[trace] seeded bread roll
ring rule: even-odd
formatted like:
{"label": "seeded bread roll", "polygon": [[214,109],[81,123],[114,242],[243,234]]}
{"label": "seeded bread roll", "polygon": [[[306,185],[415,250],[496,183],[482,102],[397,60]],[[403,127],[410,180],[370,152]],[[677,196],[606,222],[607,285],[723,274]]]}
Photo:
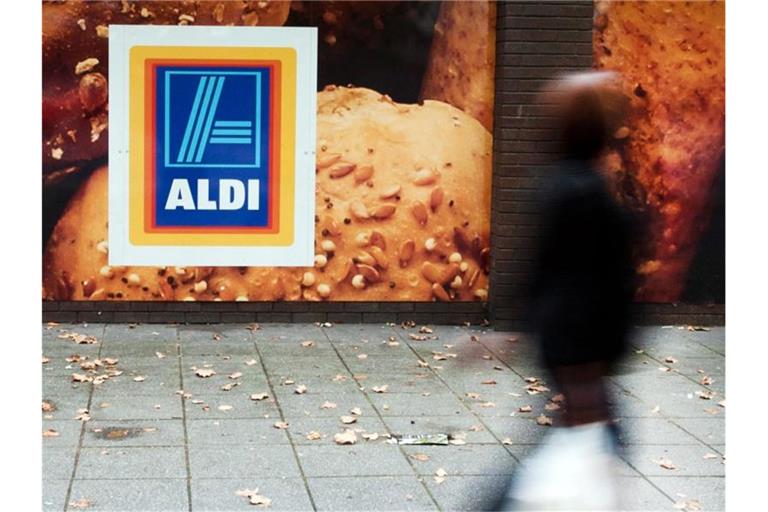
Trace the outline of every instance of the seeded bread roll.
{"label": "seeded bread roll", "polygon": [[397,104],[387,96],[368,89],[330,86],[318,94],[315,257],[315,268],[190,268],[107,267],[107,168],[98,169],[72,200],[53,232],[44,257],[44,296],[49,299],[212,300],[311,300],[378,301],[486,300],[488,278],[491,160],[491,136],[478,121],[446,103],[428,100],[422,105]]}
{"label": "seeded bread roll", "polygon": [[425,74],[422,87],[422,98],[444,101],[461,109],[478,120],[491,132],[493,124],[495,52],[496,5],[494,1],[448,1],[442,2],[440,13],[435,26],[428,68]]}
{"label": "seeded bread roll", "polygon": [[108,24],[203,25],[240,25],[261,26],[282,25],[287,18],[290,1],[201,0],[197,1],[71,1],[47,1],[43,3],[43,164],[44,172],[105,156],[107,151],[107,129]]}
{"label": "seeded bread roll", "polygon": [[701,233],[708,224],[713,183],[721,168],[724,149],[725,111],[725,10],[723,2],[603,2],[596,2],[594,53],[596,68],[617,71],[623,78],[623,89],[632,102],[627,124],[616,131],[606,166],[611,172],[620,198],[631,207],[645,212],[649,221],[648,238],[640,249],[641,262],[637,270],[641,277],[637,299],[648,302],[674,302],[680,298],[690,263],[697,250]]}

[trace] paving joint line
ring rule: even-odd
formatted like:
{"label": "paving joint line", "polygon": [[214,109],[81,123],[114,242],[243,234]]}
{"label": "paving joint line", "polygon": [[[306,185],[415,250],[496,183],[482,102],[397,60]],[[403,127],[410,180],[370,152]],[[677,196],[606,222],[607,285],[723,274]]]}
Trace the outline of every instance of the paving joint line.
{"label": "paving joint line", "polygon": [[[255,330],[250,330],[249,336],[256,352],[270,392],[273,398],[282,422],[286,422],[285,416],[281,407],[271,379],[266,367],[264,359],[259,348],[255,335]],[[290,432],[286,432],[298,469],[313,511],[317,511],[317,506],[308,483],[308,480],[300,460],[296,445]],[[280,344],[282,341],[278,341]]]}
{"label": "paving joint line", "polygon": [[[384,418],[367,393],[360,389],[360,384],[355,378],[355,374],[350,368],[344,359],[326,331],[326,327],[320,327],[326,339],[330,344],[339,360],[347,371],[352,379],[357,385],[358,392],[362,394],[364,398],[369,404],[386,430],[391,439],[392,433]],[[422,479],[408,454],[404,450],[401,444],[395,444],[398,450],[411,468],[416,479],[420,483],[438,511],[442,511],[442,508],[429,488],[426,484],[425,479]]]}
{"label": "paving joint line", "polygon": [[[87,422],[81,420],[81,429],[76,450],[75,455],[72,473],[70,477],[64,503],[64,512],[68,510],[71,497],[71,493],[74,482],[77,469],[79,464],[80,454],[83,447],[83,443],[85,435]],[[106,329],[106,324],[102,324],[101,333],[99,341],[99,346],[96,358],[100,358],[102,349],[104,345],[104,337]],[[86,409],[90,416],[91,405],[95,386],[91,381],[88,398],[86,405]]]}
{"label": "paving joint line", "polygon": [[175,328],[177,346],[176,344],[177,353],[179,380],[179,384],[181,391],[180,395],[182,419],[182,426],[184,439],[183,443],[185,463],[185,467],[187,475],[186,480],[186,487],[188,502],[188,511],[192,512],[192,496],[191,483],[192,479],[189,452],[189,445],[186,410],[186,400],[185,396],[186,392],[184,388],[183,367],[184,359],[181,340],[181,334],[177,325]]}

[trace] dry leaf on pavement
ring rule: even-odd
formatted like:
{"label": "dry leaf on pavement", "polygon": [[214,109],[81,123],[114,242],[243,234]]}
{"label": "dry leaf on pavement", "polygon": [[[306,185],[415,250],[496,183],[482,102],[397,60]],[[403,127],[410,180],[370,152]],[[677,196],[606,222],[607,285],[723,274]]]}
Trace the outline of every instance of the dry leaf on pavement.
{"label": "dry leaf on pavement", "polygon": [[233,406],[229,405],[219,405],[218,408],[218,410],[225,412],[233,409]]}
{"label": "dry leaf on pavement", "polygon": [[447,472],[442,468],[438,468],[435,473],[434,480],[437,484],[440,484],[445,481],[445,477],[447,476]]}
{"label": "dry leaf on pavement", "polygon": [[344,432],[335,434],[334,439],[335,443],[340,445],[353,444],[357,443],[357,436],[353,430],[345,430]]}
{"label": "dry leaf on pavement", "polygon": [[234,372],[227,377],[230,379],[239,379],[243,374],[240,372]]}
{"label": "dry leaf on pavement", "polygon": [[59,432],[53,429],[49,429],[47,430],[42,432],[42,436],[45,437],[57,437],[61,434]]}
{"label": "dry leaf on pavement", "polygon": [[301,346],[307,348],[313,347],[315,344],[316,343],[312,340],[301,341]]}
{"label": "dry leaf on pavement", "polygon": [[480,407],[487,408],[492,408],[496,407],[496,404],[493,402],[487,401],[480,404]]}
{"label": "dry leaf on pavement", "polygon": [[385,393],[388,389],[388,385],[384,385],[380,386],[373,386],[372,389],[374,392],[379,393]]}
{"label": "dry leaf on pavement", "polygon": [[294,393],[297,394],[304,394],[307,390],[307,386],[302,384],[303,385],[299,385],[294,389]]}
{"label": "dry leaf on pavement", "polygon": [[542,414],[537,417],[536,421],[538,425],[545,426],[551,426],[553,423],[553,419],[543,414]]}
{"label": "dry leaf on pavement", "polygon": [[678,361],[676,358],[669,356],[664,359],[664,362],[671,364],[674,364],[678,362]]}
{"label": "dry leaf on pavement", "polygon": [[238,381],[234,382],[233,382],[223,385],[219,388],[223,391],[231,391],[234,387],[239,385],[241,383]]}
{"label": "dry leaf on pavement", "polygon": [[137,376],[133,378],[133,381],[138,382],[143,382],[145,380],[145,376]]}
{"label": "dry leaf on pavement", "polygon": [[513,442],[510,437],[505,437],[507,438],[502,439],[502,444],[505,445],[512,445],[513,443]]}
{"label": "dry leaf on pavement", "polygon": [[212,376],[216,374],[216,373],[213,369],[207,368],[200,368],[195,371],[197,376],[203,378],[207,378]]}
{"label": "dry leaf on pavement", "polygon": [[274,424],[273,427],[277,429],[286,429],[289,427],[289,423],[280,421]]}
{"label": "dry leaf on pavement", "polygon": [[657,464],[661,467],[668,470],[675,470],[677,469],[675,465],[670,459],[665,457],[660,457],[662,458],[654,459],[651,461]]}
{"label": "dry leaf on pavement", "polygon": [[519,407],[518,411],[522,413],[528,413],[532,412],[532,406],[530,405],[526,405]]}
{"label": "dry leaf on pavement", "polygon": [[716,459],[720,457],[716,454],[712,453],[707,453],[702,457],[707,460],[712,459]]}
{"label": "dry leaf on pavement", "polygon": [[320,407],[323,409],[333,409],[337,408],[337,404],[329,401],[325,401]]}
{"label": "dry leaf on pavement", "polygon": [[701,505],[698,500],[690,500],[688,501],[679,501],[674,503],[672,508],[679,510],[694,512],[703,510]]}
{"label": "dry leaf on pavement", "polygon": [[415,460],[422,462],[426,462],[430,460],[430,458],[427,454],[421,453],[414,453],[416,454],[411,454],[410,457]]}
{"label": "dry leaf on pavement", "polygon": [[344,415],[340,417],[340,421],[344,424],[350,424],[355,423],[358,419],[354,416],[348,415]]}
{"label": "dry leaf on pavement", "polygon": [[250,399],[256,401],[260,401],[268,398],[270,396],[266,393],[255,393],[250,395]]}
{"label": "dry leaf on pavement", "polygon": [[358,353],[357,358],[363,360],[368,358],[368,355],[366,354],[359,354]]}
{"label": "dry leaf on pavement", "polygon": [[358,407],[352,407],[349,412],[354,415],[360,415],[362,414],[362,410]]}
{"label": "dry leaf on pavement", "polygon": [[42,411],[45,412],[51,412],[55,410],[55,408],[52,403],[51,403],[47,401],[42,401]]}
{"label": "dry leaf on pavement", "polygon": [[250,366],[252,366],[256,364],[257,362],[258,361],[254,359],[250,359],[246,361],[245,360],[245,365]]}
{"label": "dry leaf on pavement", "polygon": [[320,433],[316,431],[311,431],[307,433],[306,438],[308,440],[320,440],[322,437],[321,433]]}
{"label": "dry leaf on pavement", "polygon": [[373,441],[378,439],[380,434],[376,433],[365,433],[361,435],[365,440],[369,441]]}
{"label": "dry leaf on pavement", "polygon": [[80,509],[84,509],[89,508],[92,504],[93,502],[89,499],[85,498],[81,498],[81,499],[75,501],[71,501],[69,504],[70,509],[71,508]]}

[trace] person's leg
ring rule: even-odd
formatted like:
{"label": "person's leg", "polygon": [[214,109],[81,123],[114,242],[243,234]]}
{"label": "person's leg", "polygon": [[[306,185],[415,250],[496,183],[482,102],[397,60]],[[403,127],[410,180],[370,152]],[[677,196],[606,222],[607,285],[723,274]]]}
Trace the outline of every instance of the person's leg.
{"label": "person's leg", "polygon": [[611,420],[611,413],[604,381],[608,368],[608,364],[604,362],[593,362],[581,364],[556,366],[552,368],[551,372],[560,391],[565,396],[565,404],[562,417],[565,426],[573,426],[599,422],[607,422]]}

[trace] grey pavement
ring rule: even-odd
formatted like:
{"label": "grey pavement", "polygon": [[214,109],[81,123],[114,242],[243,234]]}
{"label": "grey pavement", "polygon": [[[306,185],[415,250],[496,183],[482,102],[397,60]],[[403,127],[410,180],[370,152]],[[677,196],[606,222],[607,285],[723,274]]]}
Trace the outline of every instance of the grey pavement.
{"label": "grey pavement", "polygon": [[[499,332],[477,326],[411,326],[389,324],[184,325],[47,324],[42,327],[43,375],[43,510],[228,511],[266,508],[249,501],[269,500],[268,510],[482,510],[504,489],[513,473],[552,427],[557,428],[557,414],[550,400],[558,392],[538,365],[535,341],[525,333]],[[625,511],[725,510],[725,328],[711,328],[703,331],[682,326],[636,327],[633,335],[633,349],[609,379],[624,458],[618,470]],[[449,434],[450,445],[410,446],[392,442],[398,434]],[[334,435],[354,431],[355,444],[336,444]],[[554,419],[554,427],[538,426],[536,419],[542,413]]]}

